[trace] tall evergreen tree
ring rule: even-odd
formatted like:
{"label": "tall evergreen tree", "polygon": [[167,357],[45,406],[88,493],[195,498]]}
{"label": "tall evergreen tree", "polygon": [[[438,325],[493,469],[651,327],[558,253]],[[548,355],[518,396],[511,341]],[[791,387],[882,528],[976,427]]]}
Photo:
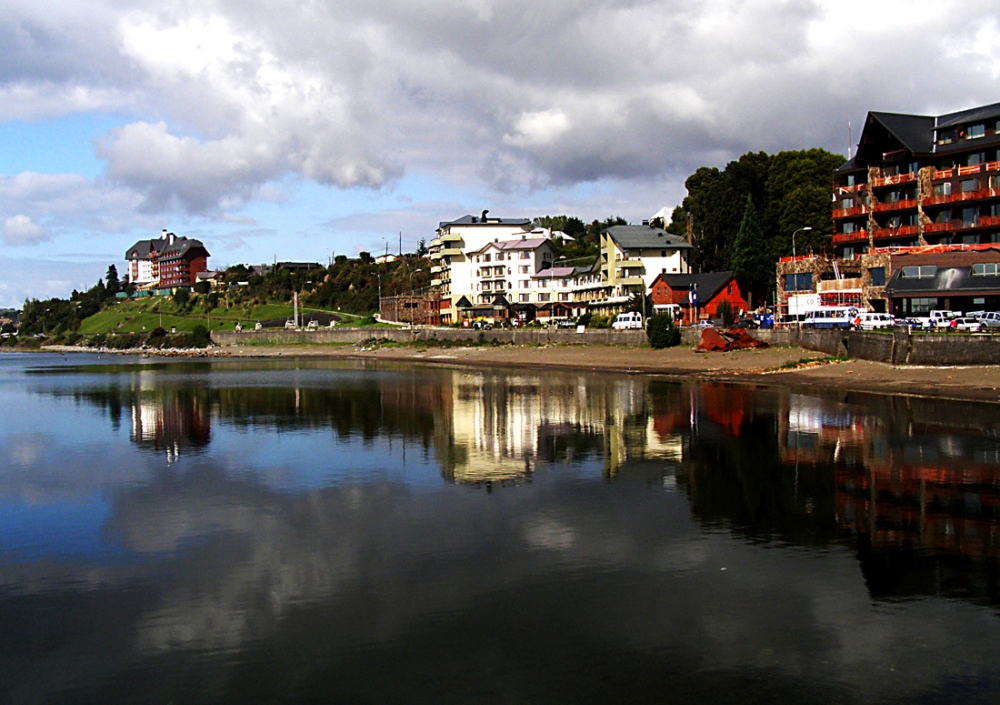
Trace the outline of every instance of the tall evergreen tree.
{"label": "tall evergreen tree", "polygon": [[116,266],[112,263],[107,270],[105,281],[105,285],[106,291],[109,296],[113,296],[120,291],[121,287]]}
{"label": "tall evergreen tree", "polygon": [[734,245],[732,259],[734,275],[741,290],[746,293],[749,306],[753,309],[754,293],[765,298],[774,282],[775,272],[775,261],[770,248],[763,234],[757,212],[751,196],[747,194],[743,217]]}

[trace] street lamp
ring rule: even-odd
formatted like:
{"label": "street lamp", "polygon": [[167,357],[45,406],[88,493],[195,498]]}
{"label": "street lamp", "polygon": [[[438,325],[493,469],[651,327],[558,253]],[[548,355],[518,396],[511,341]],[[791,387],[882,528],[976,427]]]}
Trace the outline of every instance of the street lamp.
{"label": "street lamp", "polygon": [[420,268],[411,271],[409,275],[410,292],[412,293],[413,291],[412,282],[412,278],[414,274],[424,271]]}
{"label": "street lamp", "polygon": [[795,236],[798,232],[809,231],[813,229],[809,226],[805,226],[794,231],[792,235],[793,255],[793,260],[796,256]]}

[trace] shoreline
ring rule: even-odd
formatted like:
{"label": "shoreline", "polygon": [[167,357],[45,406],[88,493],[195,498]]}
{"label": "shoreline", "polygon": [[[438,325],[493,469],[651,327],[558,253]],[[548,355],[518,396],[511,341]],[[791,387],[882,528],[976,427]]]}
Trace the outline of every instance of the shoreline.
{"label": "shoreline", "polygon": [[936,367],[898,366],[861,360],[831,360],[819,352],[796,347],[775,347],[728,352],[696,353],[692,347],[682,346],[663,350],[620,346],[578,345],[443,347],[390,345],[367,348],[349,345],[230,347],[167,352],[98,350],[65,346],[46,346],[35,352],[145,355],[164,358],[183,357],[226,359],[308,358],[338,360],[367,360],[468,368],[551,369],[622,374],[642,374],[669,380],[767,386],[846,392],[866,392],[961,401],[1000,403],[1000,366]]}

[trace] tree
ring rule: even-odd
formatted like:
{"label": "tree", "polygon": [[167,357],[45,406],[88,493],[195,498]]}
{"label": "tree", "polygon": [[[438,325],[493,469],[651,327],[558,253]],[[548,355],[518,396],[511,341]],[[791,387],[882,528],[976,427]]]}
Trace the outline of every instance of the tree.
{"label": "tree", "polygon": [[426,240],[422,237],[419,241],[418,246],[416,250],[416,255],[419,257],[423,257],[427,256],[428,252],[428,248],[426,244]]}
{"label": "tree", "polygon": [[766,294],[774,280],[775,272],[775,262],[767,242],[763,235],[756,209],[751,196],[747,194],[743,218],[734,244],[732,260],[734,275],[742,291],[747,293],[749,306],[753,308],[753,295],[755,291]]}
{"label": "tree", "polygon": [[105,279],[105,283],[106,293],[112,297],[121,290],[121,286],[115,264],[111,264],[108,269]]}

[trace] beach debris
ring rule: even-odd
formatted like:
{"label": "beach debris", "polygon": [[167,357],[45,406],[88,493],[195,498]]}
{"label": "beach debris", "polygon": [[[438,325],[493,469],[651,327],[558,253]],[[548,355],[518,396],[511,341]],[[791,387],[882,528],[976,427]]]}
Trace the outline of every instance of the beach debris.
{"label": "beach debris", "polygon": [[724,352],[738,350],[758,348],[767,348],[769,344],[752,338],[743,328],[731,328],[724,331],[712,328],[706,328],[702,333],[701,339],[695,350],[697,352]]}

